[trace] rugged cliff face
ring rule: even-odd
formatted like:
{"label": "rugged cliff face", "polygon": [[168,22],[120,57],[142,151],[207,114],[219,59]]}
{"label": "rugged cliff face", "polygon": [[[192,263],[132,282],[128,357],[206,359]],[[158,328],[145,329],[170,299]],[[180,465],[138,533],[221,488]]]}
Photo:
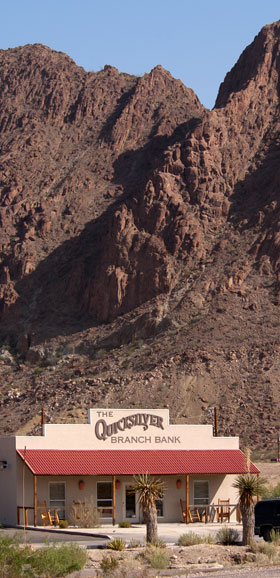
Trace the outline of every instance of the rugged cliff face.
{"label": "rugged cliff face", "polygon": [[[195,94],[160,66],[140,78],[121,73],[109,65],[97,73],[87,73],[65,55],[36,44],[0,52],[0,169],[1,269],[0,282],[2,373],[7,376],[1,397],[2,431],[13,431],[24,424],[29,432],[36,426],[28,403],[33,395],[35,414],[42,401],[54,419],[70,419],[77,399],[82,413],[89,404],[131,405],[170,405],[172,416],[185,421],[208,421],[210,406],[220,407],[220,432],[241,434],[244,441],[272,451],[272,440],[278,430],[278,395],[280,271],[279,248],[279,104],[280,22],[264,27],[223,81],[213,111],[203,108]],[[6,423],[10,411],[14,417],[10,425]]]}

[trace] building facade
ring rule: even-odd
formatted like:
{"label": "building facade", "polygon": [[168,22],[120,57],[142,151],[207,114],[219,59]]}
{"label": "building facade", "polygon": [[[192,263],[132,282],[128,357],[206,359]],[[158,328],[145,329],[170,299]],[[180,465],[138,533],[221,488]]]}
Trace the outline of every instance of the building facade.
{"label": "building facade", "polygon": [[219,503],[230,503],[230,521],[236,520],[238,515],[237,503],[238,499],[233,483],[237,475],[249,471],[258,475],[258,470],[251,462],[247,465],[245,455],[239,450],[239,437],[214,437],[212,425],[200,425],[170,424],[168,409],[90,409],[88,424],[43,424],[41,436],[0,436],[0,524],[13,525],[25,523],[37,525],[41,524],[37,503],[45,502],[50,511],[58,509],[60,518],[68,519],[75,503],[87,504],[98,509],[103,523],[126,521],[137,523],[143,521],[136,494],[132,490],[135,474],[148,473],[163,480],[165,488],[162,500],[157,502],[158,520],[164,522],[193,521],[199,519],[203,521],[218,520]]}

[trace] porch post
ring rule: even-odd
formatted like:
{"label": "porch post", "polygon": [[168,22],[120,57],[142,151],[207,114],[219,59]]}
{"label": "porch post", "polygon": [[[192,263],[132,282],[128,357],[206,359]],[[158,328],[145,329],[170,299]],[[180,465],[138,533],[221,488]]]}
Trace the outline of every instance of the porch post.
{"label": "porch post", "polygon": [[186,474],[186,524],[189,523],[189,474]]}
{"label": "porch post", "polygon": [[116,514],[115,509],[116,511],[116,475],[113,475],[112,478],[112,521],[113,525],[115,525],[116,519]]}
{"label": "porch post", "polygon": [[37,525],[37,477],[35,474],[33,477],[33,492],[34,510],[34,527],[38,526]]}
{"label": "porch post", "polygon": [[260,484],[259,481],[260,483],[259,473],[257,473],[257,503],[260,499],[260,487],[259,489]]}

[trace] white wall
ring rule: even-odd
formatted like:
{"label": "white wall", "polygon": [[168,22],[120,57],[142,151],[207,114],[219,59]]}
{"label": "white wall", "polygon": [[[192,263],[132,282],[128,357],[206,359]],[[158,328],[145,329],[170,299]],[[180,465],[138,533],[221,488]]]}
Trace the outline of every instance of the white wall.
{"label": "white wall", "polygon": [[0,523],[4,525],[10,524],[15,525],[17,522],[17,487],[16,464],[15,437],[8,437],[0,439],[0,460],[6,460],[8,465],[6,469],[0,470]]}
{"label": "white wall", "polygon": [[[89,424],[44,424],[44,436],[16,436],[16,447],[21,450],[25,446],[30,449],[108,449],[112,450],[141,449],[179,449],[239,449],[239,437],[213,437],[213,429],[211,425],[169,424],[169,410],[117,410],[89,410]],[[130,421],[125,425],[124,419],[145,416],[147,420],[147,425],[132,425]],[[104,439],[98,439],[98,435],[102,437],[106,427],[115,424],[116,434],[104,434]]]}

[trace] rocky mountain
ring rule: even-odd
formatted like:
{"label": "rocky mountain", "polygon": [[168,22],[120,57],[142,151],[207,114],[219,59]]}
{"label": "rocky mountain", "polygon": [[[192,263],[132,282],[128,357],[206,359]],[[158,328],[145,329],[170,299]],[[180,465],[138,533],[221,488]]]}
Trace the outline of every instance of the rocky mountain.
{"label": "rocky mountain", "polygon": [[143,407],[168,406],[175,421],[202,423],[211,421],[211,407],[218,407],[220,435],[240,434],[243,444],[249,444],[260,456],[273,454],[278,434],[280,345],[279,324],[280,288],[279,140],[280,136],[280,21],[263,28],[222,82],[213,111],[205,110],[194,93],[159,65],[141,78],[121,73],[109,65],[99,72],[86,72],[65,55],[38,44],[0,51],[0,235],[1,257],[0,288],[1,337],[0,372],[2,379],[0,403],[1,433],[38,431],[42,405],[51,421],[83,420],[88,406]]}

